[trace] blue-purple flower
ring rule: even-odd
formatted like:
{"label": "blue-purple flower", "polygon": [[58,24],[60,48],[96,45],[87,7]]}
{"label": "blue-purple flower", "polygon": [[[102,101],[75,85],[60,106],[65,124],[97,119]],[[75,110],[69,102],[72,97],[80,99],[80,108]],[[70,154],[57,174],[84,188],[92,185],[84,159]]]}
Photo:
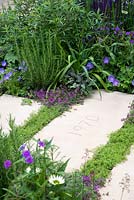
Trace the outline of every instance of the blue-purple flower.
{"label": "blue-purple flower", "polygon": [[89,62],[86,64],[86,69],[89,70],[93,69],[94,67],[93,63]]}
{"label": "blue-purple flower", "polygon": [[4,168],[6,169],[10,168],[12,164],[11,160],[5,160],[4,163]]}
{"label": "blue-purple flower", "polygon": [[0,74],[4,74],[5,71],[4,68],[0,68]]}
{"label": "blue-purple flower", "polygon": [[113,82],[113,86],[118,86],[119,84],[119,80],[115,79]]}
{"label": "blue-purple flower", "polygon": [[126,34],[128,37],[131,33],[132,32],[126,32]]}
{"label": "blue-purple flower", "polygon": [[115,31],[118,32],[120,31],[120,29],[117,25],[117,27],[115,27]]}
{"label": "blue-purple flower", "polygon": [[116,79],[113,75],[109,75],[108,77],[108,81],[114,85],[112,86],[118,86],[119,84],[119,80]]}
{"label": "blue-purple flower", "polygon": [[134,87],[134,80],[132,80],[132,84]]}
{"label": "blue-purple flower", "polygon": [[2,67],[6,67],[7,63],[4,59],[1,63]]}
{"label": "blue-purple flower", "polygon": [[110,58],[108,57],[104,57],[103,59],[103,63],[106,64],[108,64],[110,62]]}
{"label": "blue-purple flower", "polygon": [[109,75],[108,77],[108,81],[111,83],[113,83],[115,79],[115,78],[113,75]]}
{"label": "blue-purple flower", "polygon": [[30,155],[31,157],[31,154],[29,150],[25,150],[22,152],[22,156],[25,158],[29,157]]}
{"label": "blue-purple flower", "polygon": [[45,142],[40,140],[38,140],[38,146],[41,147],[45,147]]}
{"label": "blue-purple flower", "polygon": [[131,44],[134,44],[134,40],[132,38],[130,41]]}
{"label": "blue-purple flower", "polygon": [[10,76],[11,77],[13,73],[11,70],[10,72],[4,75],[3,79],[5,80],[9,80]]}
{"label": "blue-purple flower", "polygon": [[25,162],[28,164],[32,164],[34,161],[33,157],[30,155],[29,157],[25,158]]}

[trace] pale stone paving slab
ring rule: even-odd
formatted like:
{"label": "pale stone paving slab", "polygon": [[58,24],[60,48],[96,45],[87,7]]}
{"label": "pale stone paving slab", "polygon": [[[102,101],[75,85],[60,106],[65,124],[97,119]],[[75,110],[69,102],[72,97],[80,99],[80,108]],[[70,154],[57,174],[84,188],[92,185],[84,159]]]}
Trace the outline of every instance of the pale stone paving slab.
{"label": "pale stone paving slab", "polygon": [[15,123],[16,125],[20,125],[24,123],[24,122],[33,112],[37,112],[39,109],[41,105],[38,103],[34,101],[32,101],[32,105],[21,105],[22,101],[23,98],[19,97],[15,97],[10,95],[3,95],[1,96],[0,97],[0,125],[3,129],[4,132],[7,133],[9,132],[9,125],[8,123],[10,115],[11,113],[11,117],[14,118],[15,118]]}
{"label": "pale stone paving slab", "polygon": [[114,168],[113,169],[111,175],[111,181],[106,183],[105,187],[100,190],[101,196],[101,200],[134,200],[134,149],[132,149],[130,155],[128,156],[126,161],[118,165]]}
{"label": "pale stone paving slab", "polygon": [[[66,158],[71,158],[69,162],[67,170],[69,171],[75,169],[79,169],[83,161],[82,157],[84,157],[85,149],[93,150],[100,145],[106,144],[108,140],[108,134],[122,127],[123,123],[121,119],[127,116],[129,110],[128,106],[129,106],[133,99],[133,95],[130,95],[118,92],[108,93],[102,90],[102,101],[97,91],[92,96],[92,97],[85,100],[83,105],[76,105],[72,107],[71,112],[66,112],[61,116],[55,119],[45,127],[38,133],[35,136],[36,139],[49,139],[53,138],[53,143],[60,147],[61,156],[66,156]],[[92,156],[92,153],[89,154]]]}

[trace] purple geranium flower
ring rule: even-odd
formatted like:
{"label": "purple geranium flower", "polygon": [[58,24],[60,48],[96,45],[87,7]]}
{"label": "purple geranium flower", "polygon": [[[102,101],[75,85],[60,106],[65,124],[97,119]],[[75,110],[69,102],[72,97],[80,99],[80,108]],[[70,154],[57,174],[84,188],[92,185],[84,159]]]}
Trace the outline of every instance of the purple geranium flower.
{"label": "purple geranium flower", "polygon": [[31,164],[35,161],[34,160],[32,156],[30,156],[26,158],[25,161],[27,164]]}
{"label": "purple geranium flower", "polygon": [[4,163],[4,168],[7,169],[11,167],[12,163],[10,160],[5,160]]}
{"label": "purple geranium flower", "polygon": [[117,27],[115,27],[115,31],[118,32],[120,31],[120,29],[117,25]]}
{"label": "purple geranium flower", "polygon": [[111,83],[113,83],[115,79],[115,78],[113,75],[109,75],[108,77],[108,81]]}
{"label": "purple geranium flower", "polygon": [[113,82],[113,86],[118,86],[119,84],[119,80],[115,79]]}
{"label": "purple geranium flower", "polygon": [[104,57],[103,62],[104,64],[108,64],[110,62],[110,58],[108,57]]}
{"label": "purple geranium flower", "polygon": [[31,154],[29,150],[25,150],[22,152],[22,156],[25,158],[29,157],[30,155],[31,157]]}
{"label": "purple geranium flower", "polygon": [[0,74],[4,74],[5,71],[4,68],[0,68]]}
{"label": "purple geranium flower", "polygon": [[2,67],[6,67],[7,63],[4,59],[1,63]]}
{"label": "purple geranium flower", "polygon": [[126,32],[126,34],[128,37],[131,33],[132,32]]}
{"label": "purple geranium flower", "polygon": [[93,69],[94,67],[94,65],[90,62],[89,61],[86,65],[86,69],[89,70]]}
{"label": "purple geranium flower", "polygon": [[10,72],[4,75],[3,79],[5,80],[9,80],[10,76],[11,77],[13,73],[11,70]]}
{"label": "purple geranium flower", "polygon": [[134,80],[132,80],[132,84],[134,87]]}
{"label": "purple geranium flower", "polygon": [[134,44],[134,40],[132,38],[130,41],[131,44]]}
{"label": "purple geranium flower", "polygon": [[38,142],[38,146],[41,147],[45,147],[45,142],[40,140]]}

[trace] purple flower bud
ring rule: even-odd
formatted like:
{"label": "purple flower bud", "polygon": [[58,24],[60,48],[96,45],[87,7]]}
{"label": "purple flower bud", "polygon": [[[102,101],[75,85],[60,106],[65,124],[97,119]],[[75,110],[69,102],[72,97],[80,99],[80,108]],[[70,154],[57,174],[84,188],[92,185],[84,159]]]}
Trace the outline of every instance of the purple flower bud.
{"label": "purple flower bud", "polygon": [[11,167],[12,163],[10,160],[5,160],[4,163],[4,168],[7,169]]}
{"label": "purple flower bud", "polygon": [[24,144],[20,146],[19,149],[21,151],[25,149],[26,145],[27,144]]}
{"label": "purple flower bud", "polygon": [[104,57],[103,62],[104,64],[108,64],[110,62],[110,58],[108,57]]}

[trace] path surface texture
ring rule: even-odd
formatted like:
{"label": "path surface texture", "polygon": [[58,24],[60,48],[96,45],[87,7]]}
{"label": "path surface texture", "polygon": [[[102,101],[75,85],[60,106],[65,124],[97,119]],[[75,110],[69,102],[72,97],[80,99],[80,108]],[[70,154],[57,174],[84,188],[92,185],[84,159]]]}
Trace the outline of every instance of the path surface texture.
{"label": "path surface texture", "polygon": [[23,101],[21,100],[24,98],[9,96],[11,95],[2,95],[4,96],[0,96],[0,127],[2,127],[4,132],[7,133],[9,132],[9,126],[8,122],[11,114],[12,119],[16,118],[15,119],[15,123],[16,125],[20,125],[24,123],[24,121],[30,117],[30,113],[31,114],[38,111],[41,105],[36,102],[32,102],[32,105],[21,105]]}
{"label": "path surface texture", "polygon": [[83,105],[79,105],[73,106],[70,112],[66,112],[61,116],[55,119],[38,133],[35,136],[36,139],[49,139],[53,138],[53,143],[60,147],[61,155],[66,156],[66,158],[70,158],[69,164],[68,166],[68,170],[79,169],[82,163],[84,162],[83,157],[86,149],[90,149],[89,156],[92,156],[94,149],[99,146],[107,143],[108,139],[108,135],[113,131],[117,130],[122,127],[123,123],[120,119],[125,118],[129,111],[128,107],[132,101],[133,95],[126,94],[117,92],[109,93],[102,91],[102,99],[100,99],[99,93],[95,92],[91,97],[85,100]]}

